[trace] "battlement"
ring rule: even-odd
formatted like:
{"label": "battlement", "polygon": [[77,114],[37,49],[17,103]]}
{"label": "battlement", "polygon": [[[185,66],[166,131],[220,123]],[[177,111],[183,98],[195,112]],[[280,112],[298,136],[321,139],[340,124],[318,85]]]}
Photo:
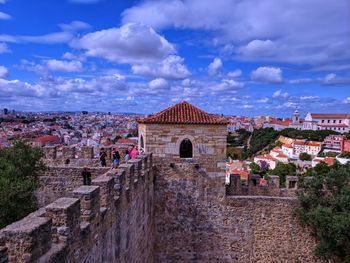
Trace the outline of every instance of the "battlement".
{"label": "battlement", "polygon": [[[99,176],[92,180],[92,185],[75,188],[67,197],[62,197],[22,219],[6,227],[0,231],[0,262],[49,262],[104,262],[103,258],[107,256],[110,262],[138,262],[142,258],[151,258],[152,242],[146,238],[152,239],[153,217],[153,173],[152,154],[144,154],[126,164],[122,164],[118,169],[113,169]],[[66,150],[65,154],[72,156],[72,151]]]}
{"label": "battlement", "polygon": [[106,157],[107,165],[111,165],[112,155],[112,151],[114,148],[118,149],[122,161],[125,155],[125,150],[132,146],[131,144],[126,144],[116,144],[95,148],[97,147],[85,146],[80,147],[70,146],[65,146],[61,147],[53,146],[47,146],[43,147],[44,155],[44,162],[48,165],[54,165],[77,166],[99,166],[99,161],[98,154],[99,156],[99,151],[103,149],[106,153]]}
{"label": "battlement", "polygon": [[286,188],[280,188],[280,180],[279,176],[270,175],[267,180],[263,179],[258,175],[250,174],[247,181],[242,181],[239,174],[230,174],[230,180],[229,184],[226,184],[226,196],[267,196],[292,197],[296,196],[298,189],[298,180],[299,180],[297,176],[286,176]]}

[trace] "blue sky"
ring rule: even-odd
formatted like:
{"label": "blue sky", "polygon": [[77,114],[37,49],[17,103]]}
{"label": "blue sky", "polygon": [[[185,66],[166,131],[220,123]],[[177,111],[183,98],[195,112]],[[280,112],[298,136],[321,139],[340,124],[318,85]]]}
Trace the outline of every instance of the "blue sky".
{"label": "blue sky", "polygon": [[290,116],[297,107],[304,115],[308,112],[350,112],[350,2],[346,0],[286,0],[282,1],[268,0],[181,0],[124,1],[110,0],[0,0],[0,107],[27,111],[78,110],[153,113],[184,99],[207,111],[232,115],[261,115]]}

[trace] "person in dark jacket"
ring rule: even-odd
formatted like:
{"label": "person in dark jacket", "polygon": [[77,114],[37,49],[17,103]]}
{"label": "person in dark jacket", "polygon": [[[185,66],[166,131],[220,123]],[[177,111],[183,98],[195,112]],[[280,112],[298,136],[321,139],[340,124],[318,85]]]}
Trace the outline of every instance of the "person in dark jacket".
{"label": "person in dark jacket", "polygon": [[82,174],[81,174],[83,178],[83,184],[86,185],[91,185],[91,173],[86,166],[83,169]]}
{"label": "person in dark jacket", "polygon": [[120,163],[120,155],[118,151],[119,150],[114,149],[112,157],[112,161],[113,167],[114,168],[118,167]]}
{"label": "person in dark jacket", "polygon": [[104,150],[103,148],[100,152],[100,155],[99,155],[101,167],[106,167],[106,159],[107,155],[105,151]]}

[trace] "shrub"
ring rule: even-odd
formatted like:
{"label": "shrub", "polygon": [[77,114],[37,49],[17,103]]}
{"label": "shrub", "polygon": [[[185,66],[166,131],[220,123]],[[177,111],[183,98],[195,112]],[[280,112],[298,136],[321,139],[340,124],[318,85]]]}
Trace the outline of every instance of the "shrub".
{"label": "shrub", "polygon": [[350,262],[350,165],[343,165],[336,164],[331,167],[326,167],[321,165],[314,170],[313,176],[311,181],[304,185],[304,191],[299,193],[298,197],[300,206],[295,209],[295,213],[303,226],[308,226],[312,234],[318,242],[315,252],[317,257],[326,261],[329,259],[334,262]]}
{"label": "shrub", "polygon": [[37,201],[34,192],[38,185],[38,173],[44,169],[44,164],[40,161],[43,156],[41,149],[37,148],[33,148],[27,143],[23,141],[16,141],[13,147],[0,150],[0,228],[18,220],[37,209]]}

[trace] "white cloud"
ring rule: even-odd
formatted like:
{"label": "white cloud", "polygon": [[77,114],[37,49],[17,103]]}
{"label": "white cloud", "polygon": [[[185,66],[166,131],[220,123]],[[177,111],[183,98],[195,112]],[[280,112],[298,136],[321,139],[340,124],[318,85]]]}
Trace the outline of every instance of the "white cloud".
{"label": "white cloud", "polygon": [[236,69],[236,70],[228,72],[227,75],[229,77],[234,78],[238,77],[242,75],[242,71],[240,69]]}
{"label": "white cloud", "polygon": [[258,99],[257,102],[260,103],[265,103],[269,102],[269,98],[265,97],[264,98]]}
{"label": "white cloud", "polygon": [[8,20],[12,18],[11,16],[5,13],[0,11],[0,20]]}
{"label": "white cloud", "polygon": [[282,90],[278,90],[274,92],[272,97],[275,98],[287,98],[289,94],[286,92],[283,93]]}
{"label": "white cloud", "polygon": [[276,47],[274,43],[270,40],[252,40],[254,41],[250,41],[247,45],[240,48],[239,49],[237,53],[245,57],[257,58],[262,57],[267,57],[272,56],[275,51]]}
{"label": "white cloud", "polygon": [[30,36],[12,35],[8,35],[4,34],[0,35],[0,41],[6,42],[17,43],[27,43],[25,42],[35,43],[50,44],[65,43],[69,42],[73,37],[72,33],[68,32],[55,32],[57,33],[52,33],[44,35],[36,36]]}
{"label": "white cloud", "polygon": [[341,77],[333,73],[329,73],[331,74],[327,74],[323,80],[323,84],[326,85],[334,85],[349,84],[350,82],[350,78],[348,77]]}
{"label": "white cloud", "polygon": [[316,80],[312,80],[311,78],[304,78],[300,79],[293,79],[288,81],[289,83],[294,84],[302,84],[314,82]]}
{"label": "white cloud", "polygon": [[3,78],[7,76],[8,74],[8,69],[6,67],[2,66],[0,66],[0,78]]}
{"label": "white cloud", "polygon": [[112,28],[87,34],[82,37],[71,42],[72,47],[86,50],[86,55],[96,57],[101,57],[108,60],[121,63],[133,63],[158,60],[162,59],[171,54],[175,54],[175,48],[163,37],[158,34],[150,27],[139,24],[126,24],[119,28]]}
{"label": "white cloud", "polygon": [[214,58],[214,60],[209,64],[208,69],[208,73],[210,76],[214,76],[214,75],[218,74],[218,73],[221,69],[223,66],[222,60],[219,58]]}
{"label": "white cloud", "polygon": [[7,45],[5,44],[7,43],[0,43],[0,54],[7,53],[11,51],[9,50]]}
{"label": "white cloud", "polygon": [[63,31],[71,31],[75,32],[76,31],[89,29],[92,27],[89,24],[84,22],[75,20],[68,24],[59,24],[59,26],[62,30]]}
{"label": "white cloud", "polygon": [[301,95],[300,100],[305,101],[314,101],[319,99],[319,97],[317,96],[302,96]]}
{"label": "white cloud", "polygon": [[243,108],[248,109],[250,109],[254,107],[254,106],[249,104],[245,104],[244,103]]}
{"label": "white cloud", "polygon": [[136,74],[155,77],[160,77],[170,79],[183,79],[191,75],[191,74],[184,63],[184,59],[178,56],[171,55],[173,56],[169,56],[160,62],[154,63],[141,64],[137,64],[132,66],[132,73]]}
{"label": "white cloud", "polygon": [[61,24],[57,25],[64,31],[57,32],[41,35],[34,36],[22,35],[16,35],[0,34],[0,41],[4,42],[17,43],[33,43],[50,44],[67,43],[73,39],[75,35],[76,31],[89,28],[90,26],[86,23],[79,21],[74,21],[69,24]]}
{"label": "white cloud", "polygon": [[48,69],[53,71],[70,72],[80,72],[83,70],[83,66],[81,62],[79,61],[68,61],[52,59],[50,60],[45,61],[45,63]]}
{"label": "white cloud", "polygon": [[158,79],[155,79],[149,82],[149,87],[152,89],[164,89],[168,87],[168,83],[165,79],[161,78],[156,78]]}
{"label": "white cloud", "polygon": [[347,97],[344,101],[343,99],[343,103],[348,104],[350,104],[350,97]]}
{"label": "white cloud", "polygon": [[260,67],[253,71],[252,70],[251,76],[252,80],[259,82],[272,83],[281,83],[282,81],[282,71],[280,68],[272,67]]}
{"label": "white cloud", "polygon": [[349,13],[350,5],[348,0],[331,1],[327,0],[313,0],[303,1],[287,0],[276,2],[276,0],[263,0],[259,1],[251,0],[240,1],[236,0],[177,0],[155,1],[141,1],[136,5],[124,11],[122,15],[122,23],[140,22],[158,29],[169,28],[208,30],[208,36],[215,44],[233,48],[233,57],[243,59],[259,58],[263,60],[311,64],[315,65],[326,64],[337,61],[347,61],[350,57],[350,50],[346,47],[350,47],[350,18]]}
{"label": "white cloud", "polygon": [[220,83],[212,85],[212,90],[215,91],[229,91],[236,90],[240,88],[244,87],[244,83],[229,79],[223,79]]}

